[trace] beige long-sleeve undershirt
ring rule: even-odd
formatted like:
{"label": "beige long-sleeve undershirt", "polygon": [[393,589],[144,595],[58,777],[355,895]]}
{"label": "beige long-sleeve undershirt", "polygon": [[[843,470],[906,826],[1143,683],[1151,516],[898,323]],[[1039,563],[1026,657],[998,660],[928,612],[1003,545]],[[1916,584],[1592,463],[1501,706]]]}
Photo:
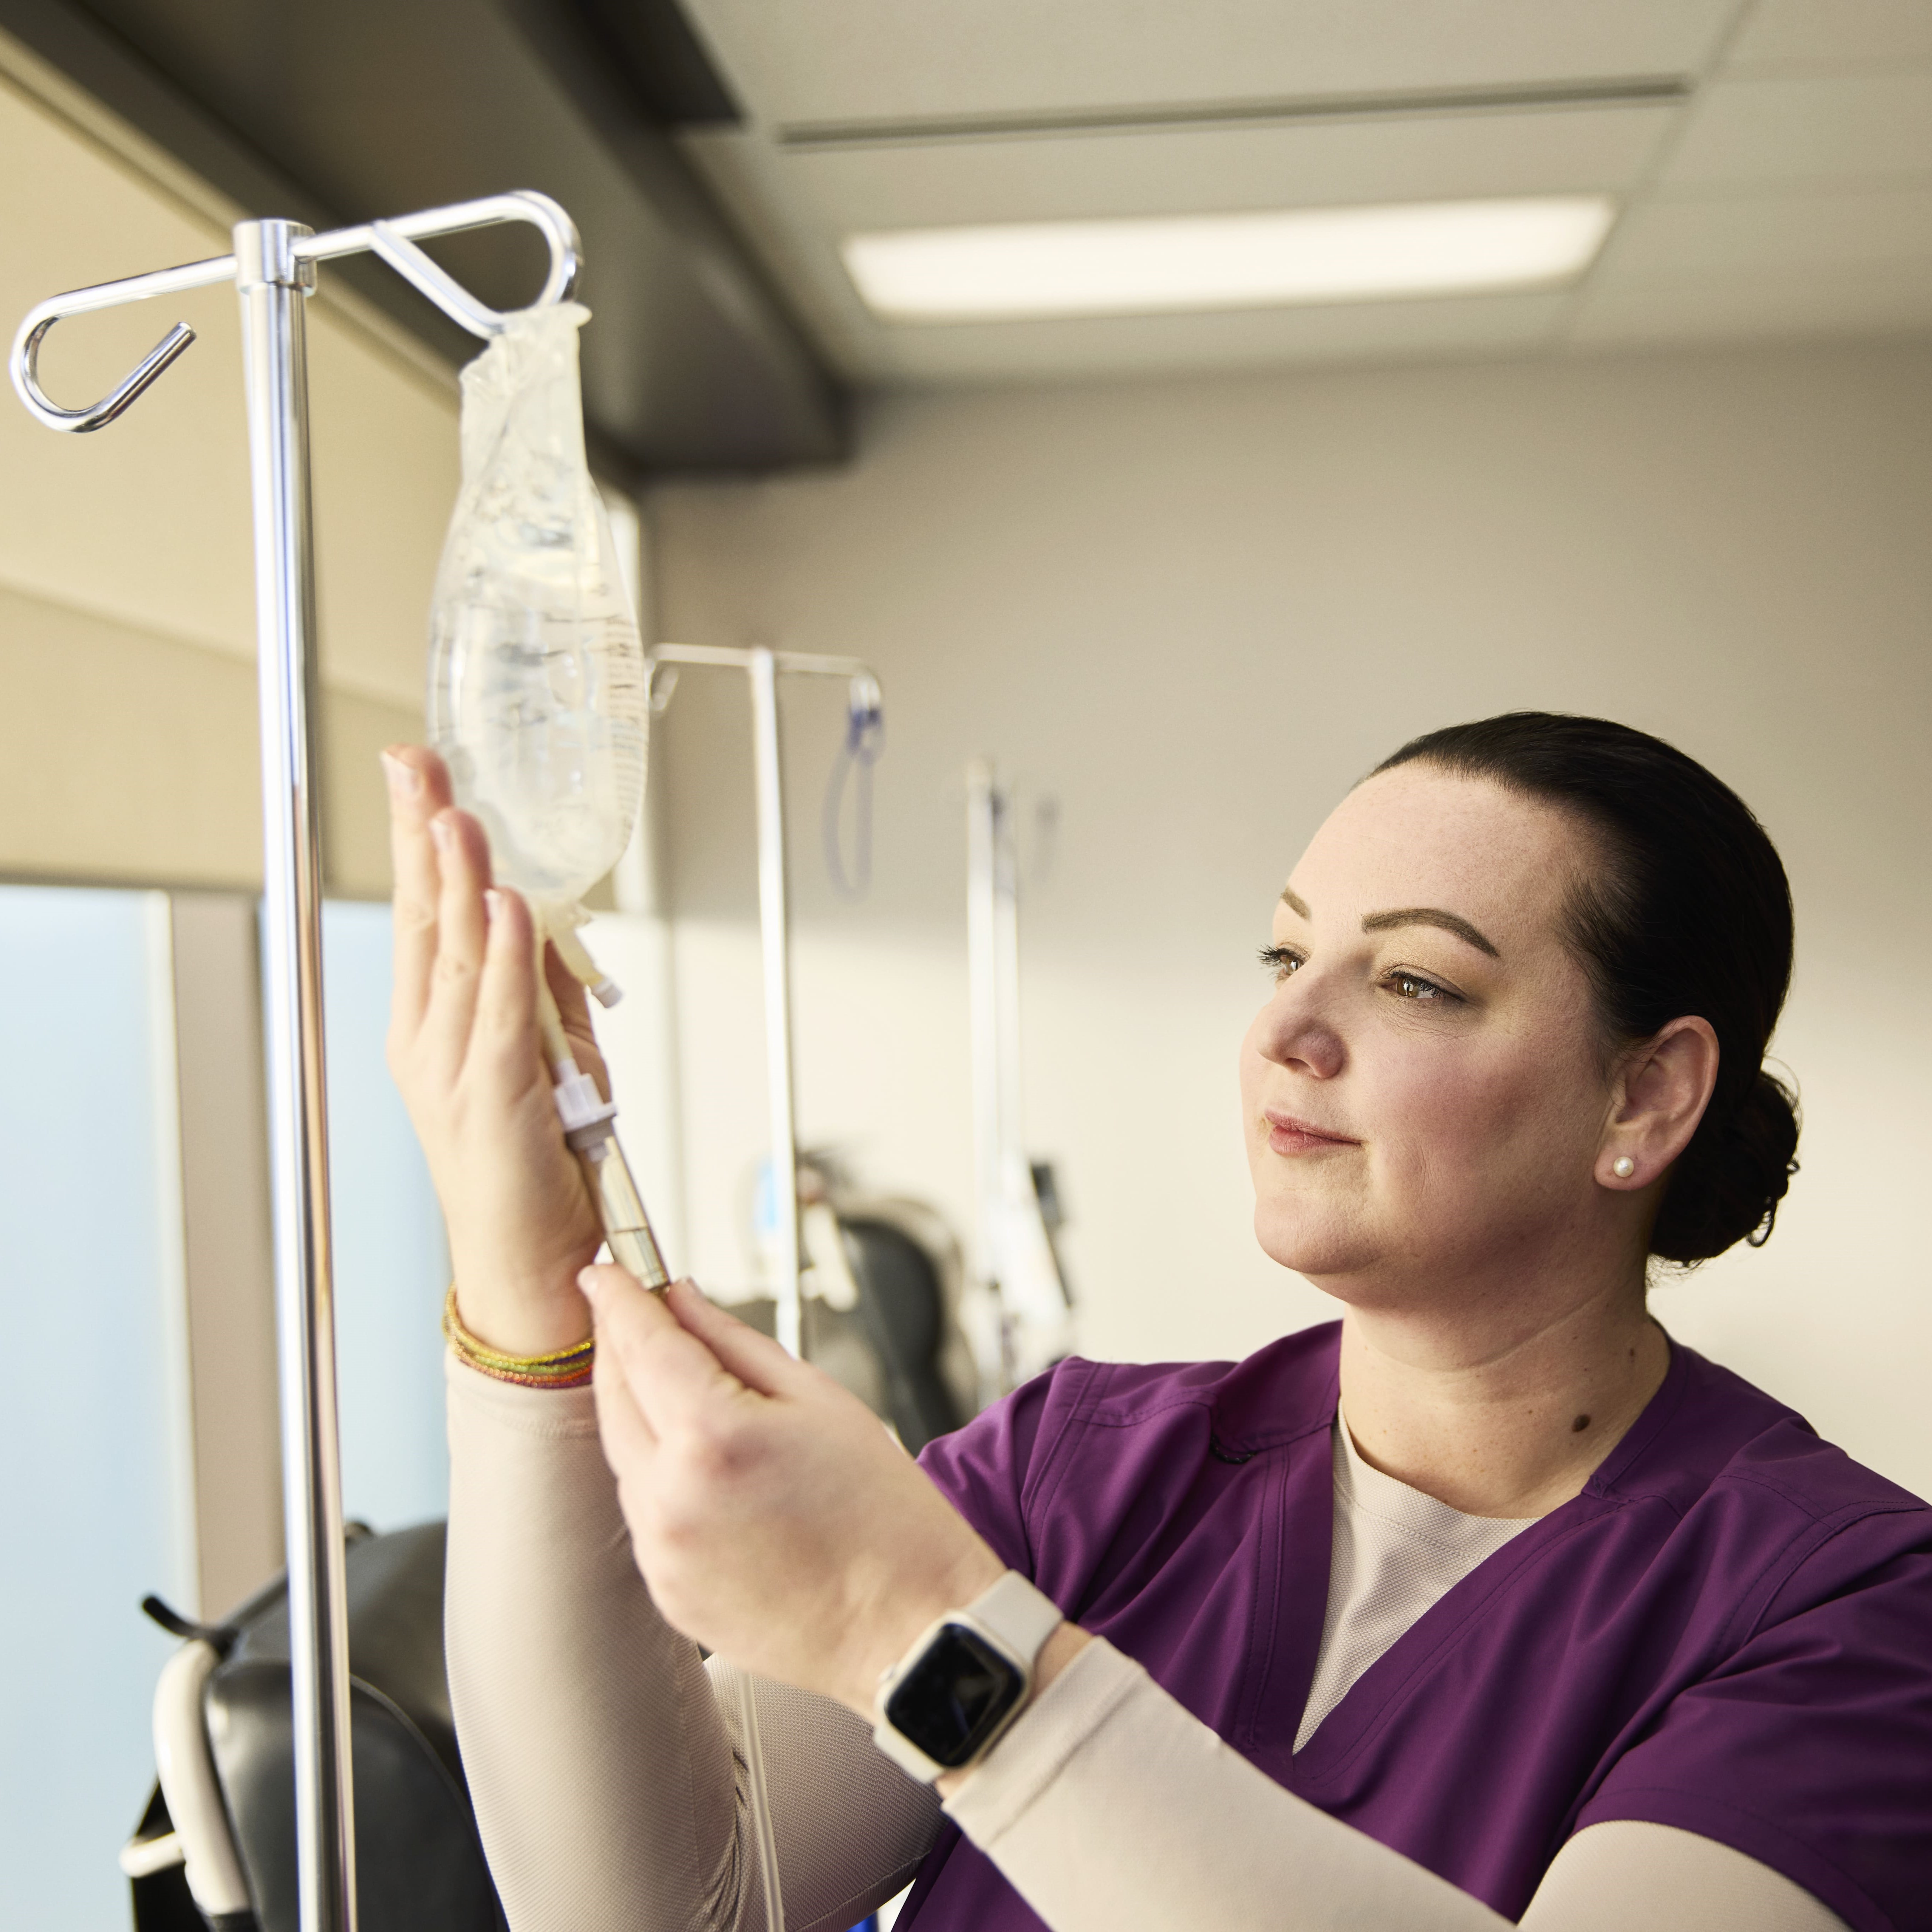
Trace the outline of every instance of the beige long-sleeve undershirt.
{"label": "beige long-sleeve undershirt", "polygon": [[[766,1932],[736,1727],[736,1678],[662,1622],[636,1568],[587,1391],[531,1390],[490,1381],[452,1360],[448,1378],[452,1479],[446,1622],[451,1695],[481,1833],[512,1932]],[[944,1809],[1055,1932],[1478,1932],[1508,1922],[1432,1874],[1273,1784],[1102,1640],[1094,1640],[1029,1707]],[[754,1685],[789,1932],[843,1932],[910,1881],[939,1828],[940,1801],[877,1752],[861,1720],[828,1700],[759,1681]],[[1722,1844],[1658,1825],[1612,1822],[1578,1834],[1556,1860],[1522,1923],[1540,1932],[1845,1932],[1841,1920],[1780,1875]],[[1376,1535],[1374,1517],[1355,1517],[1354,1545]]]}

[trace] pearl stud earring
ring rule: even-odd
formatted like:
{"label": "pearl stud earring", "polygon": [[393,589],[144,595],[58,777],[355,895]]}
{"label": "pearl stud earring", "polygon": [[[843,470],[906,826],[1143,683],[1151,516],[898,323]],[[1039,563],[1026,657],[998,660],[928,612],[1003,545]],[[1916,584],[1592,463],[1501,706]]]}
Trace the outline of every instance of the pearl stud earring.
{"label": "pearl stud earring", "polygon": [[1635,1162],[1628,1155],[1618,1156],[1612,1163],[1612,1172],[1618,1178],[1627,1179],[1634,1173]]}

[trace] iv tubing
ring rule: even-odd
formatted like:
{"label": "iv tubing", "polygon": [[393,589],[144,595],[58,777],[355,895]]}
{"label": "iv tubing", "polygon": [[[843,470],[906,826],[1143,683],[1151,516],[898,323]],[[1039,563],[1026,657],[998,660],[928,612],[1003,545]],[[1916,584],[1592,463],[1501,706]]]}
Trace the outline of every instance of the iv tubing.
{"label": "iv tubing", "polygon": [[[542,967],[542,948],[550,940],[538,923],[538,1024],[544,1055],[554,1072],[555,1100],[567,1142],[579,1157],[614,1259],[651,1292],[662,1292],[670,1279],[635,1182],[615,1130],[616,1106],[602,1099],[594,1084],[579,1068]],[[572,950],[592,972],[597,970],[573,935]]]}
{"label": "iv tubing", "polygon": [[737,1694],[742,1742],[746,1764],[749,1812],[760,1867],[765,1906],[766,1932],[784,1932],[785,1917],[770,1802],[756,1706],[754,1680],[749,1672],[738,1673]]}

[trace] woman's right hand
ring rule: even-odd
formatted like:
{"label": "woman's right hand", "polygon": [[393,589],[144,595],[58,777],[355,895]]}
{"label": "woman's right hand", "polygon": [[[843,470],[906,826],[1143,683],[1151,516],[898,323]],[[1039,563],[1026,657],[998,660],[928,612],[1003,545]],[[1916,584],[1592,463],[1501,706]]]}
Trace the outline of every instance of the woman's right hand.
{"label": "woman's right hand", "polygon": [[[599,1247],[602,1231],[578,1161],[565,1144],[537,1030],[536,946],[530,911],[517,893],[491,888],[488,842],[479,824],[454,808],[442,760],[422,747],[401,746],[383,754],[390,794],[394,888],[394,969],[388,1061],[422,1144],[446,1218],[461,1320],[481,1341],[508,1354],[537,1354],[572,1346],[590,1334],[592,1319],[575,1280]],[[580,1067],[608,1090],[582,989],[545,950],[548,976]]]}

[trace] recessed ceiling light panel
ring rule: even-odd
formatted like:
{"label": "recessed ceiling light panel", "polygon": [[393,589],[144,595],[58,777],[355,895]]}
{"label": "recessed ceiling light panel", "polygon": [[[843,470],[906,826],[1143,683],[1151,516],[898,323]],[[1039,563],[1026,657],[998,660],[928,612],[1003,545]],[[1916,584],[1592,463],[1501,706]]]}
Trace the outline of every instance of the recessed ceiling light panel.
{"label": "recessed ceiling light panel", "polygon": [[1596,255],[1616,212],[1608,196],[1576,196],[1264,212],[1174,218],[1034,223],[854,234],[841,247],[847,270],[869,308],[886,320],[932,322],[1262,307],[1417,297],[1558,284],[1580,273]]}

